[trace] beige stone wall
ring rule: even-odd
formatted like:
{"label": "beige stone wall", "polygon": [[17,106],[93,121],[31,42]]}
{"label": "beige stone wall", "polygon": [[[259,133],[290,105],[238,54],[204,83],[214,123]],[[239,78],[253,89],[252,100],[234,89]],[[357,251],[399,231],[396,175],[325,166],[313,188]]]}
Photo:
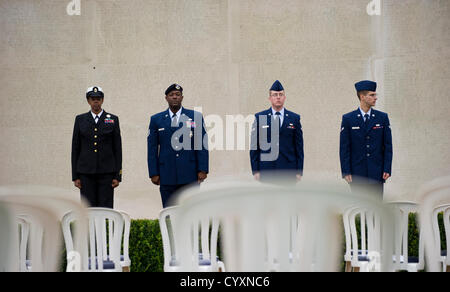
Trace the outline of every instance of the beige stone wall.
{"label": "beige stone wall", "polygon": [[[341,183],[338,152],[340,119],[343,114],[357,108],[358,103],[352,84],[366,78],[378,80],[380,98],[377,108],[389,113],[392,125],[394,146],[393,179],[386,185],[386,198],[414,200],[419,185],[449,170],[450,164],[450,99],[447,91],[450,79],[450,1],[382,0],[381,16],[369,16],[366,12],[367,0],[96,0],[81,0],[81,16],[68,16],[65,10],[69,0],[0,0],[0,162],[0,184],[39,184],[72,189],[74,197],[78,195],[71,182],[70,165],[71,137],[75,115],[89,110],[84,95],[85,89],[94,84],[102,86],[105,92],[104,109],[120,116],[124,154],[124,180],[116,193],[116,206],[136,217],[155,218],[161,206],[158,188],[149,182],[146,161],[146,136],[150,116],[166,108],[163,91],[173,82],[181,83],[185,90],[185,108],[201,106],[205,115],[218,115],[225,120],[226,115],[248,115],[268,108],[267,91],[274,80],[279,79],[285,87],[288,99],[286,107],[302,115],[305,145],[305,179],[317,178]],[[210,152],[211,180],[231,175],[251,176],[247,151],[214,151]]]}

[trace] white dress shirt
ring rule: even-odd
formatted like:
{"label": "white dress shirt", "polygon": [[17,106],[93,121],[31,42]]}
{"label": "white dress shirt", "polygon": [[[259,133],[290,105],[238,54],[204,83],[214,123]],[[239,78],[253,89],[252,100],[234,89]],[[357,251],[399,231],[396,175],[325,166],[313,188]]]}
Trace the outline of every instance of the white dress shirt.
{"label": "white dress shirt", "polygon": [[[280,128],[282,126],[284,118],[284,111],[285,111],[284,107],[279,111],[281,115],[279,115],[280,121],[279,120],[280,124]],[[277,112],[272,106],[272,114],[275,118],[276,116],[276,112]]]}
{"label": "white dress shirt", "polygon": [[[91,111],[91,113],[96,124],[98,123],[99,119],[103,113],[103,110],[97,115]],[[96,118],[98,115],[98,119]]]}
{"label": "white dress shirt", "polygon": [[369,109],[369,110],[366,114],[359,106],[359,109],[362,115],[364,121],[365,123],[365,117],[364,117],[367,113],[369,116],[369,120],[371,116],[371,109]]}
{"label": "white dress shirt", "polygon": [[169,108],[169,112],[171,120],[173,121],[173,116],[176,115],[176,123],[178,126],[178,122],[179,122],[182,110],[182,106],[177,112],[175,115]]}

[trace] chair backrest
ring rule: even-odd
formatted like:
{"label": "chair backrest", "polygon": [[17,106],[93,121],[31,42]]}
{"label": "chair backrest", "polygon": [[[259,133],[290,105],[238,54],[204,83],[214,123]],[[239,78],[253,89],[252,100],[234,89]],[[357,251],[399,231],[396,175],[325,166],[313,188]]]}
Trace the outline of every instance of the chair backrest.
{"label": "chair backrest", "polygon": [[342,217],[343,221],[344,230],[345,242],[345,252],[344,257],[345,261],[351,261],[352,255],[352,235],[350,225],[350,214],[351,214],[353,210],[358,208],[358,206],[351,206],[344,209]]}
{"label": "chair backrest", "polygon": [[[388,203],[394,208],[395,223],[394,254],[394,270],[408,270],[408,264],[410,264],[409,245],[409,214],[416,213],[420,221],[419,207],[416,202],[400,201]],[[414,263],[419,270],[424,268],[424,249],[423,234],[421,231],[421,225],[419,220],[419,240],[418,261]]]}
{"label": "chair backrest", "polygon": [[[58,271],[60,258],[62,250],[61,241],[60,223],[61,213],[65,213],[68,209],[72,209],[82,212],[83,208],[78,199],[77,201],[73,200],[65,190],[48,187],[34,186],[11,186],[7,187],[0,187],[0,201],[8,210],[13,219],[10,223],[14,225],[10,228],[11,234],[8,236],[13,239],[9,249],[13,259],[8,268],[9,271],[31,271],[35,272],[50,271]],[[30,266],[24,265],[26,260],[29,260]]]}
{"label": "chair backrest", "polygon": [[27,257],[28,245],[28,241],[30,234],[30,228],[31,224],[30,219],[26,215],[20,216],[20,215],[16,217],[17,222],[19,234],[18,233],[19,245],[19,268],[20,272],[27,272],[28,270],[27,265],[28,255]]}
{"label": "chair backrest", "polygon": [[[249,182],[243,182],[236,179],[229,183],[221,182],[203,186],[199,189],[188,190],[179,197],[179,208],[177,212],[177,219],[180,223],[175,226],[177,236],[188,239],[190,227],[203,218],[211,217],[220,221],[223,236],[221,237],[224,259],[227,265],[227,271],[237,272],[244,271],[252,272],[267,271],[268,249],[270,253],[269,258],[276,259],[276,271],[334,271],[339,269],[340,258],[339,253],[341,251],[339,226],[336,220],[340,211],[345,207],[362,201],[375,210],[383,209],[380,201],[363,195],[358,197],[339,187],[333,186],[329,188],[327,186],[304,183],[296,187],[287,187]],[[177,251],[182,260],[182,271],[194,271],[193,266],[185,266],[185,259],[192,258],[192,248],[186,240],[178,240],[184,244],[177,245]],[[379,219],[389,222],[390,217],[379,211]],[[384,239],[382,247],[389,248]],[[298,216],[295,223],[291,223],[294,216]],[[372,225],[376,228],[377,222],[374,218]],[[388,263],[384,255],[382,263]],[[296,240],[291,241],[294,233]],[[268,237],[267,229],[271,232]]]}
{"label": "chair backrest", "polygon": [[[15,219],[12,224],[11,233],[9,236],[13,238],[9,251],[12,255],[13,261],[8,269],[9,271],[22,272],[29,270],[26,265],[27,259],[31,263],[30,270],[36,272],[50,272],[58,270],[58,264],[60,253],[60,248],[59,219],[52,209],[36,204],[33,199],[20,196],[13,197],[8,198],[8,207]],[[19,217],[24,215],[26,213],[27,222]],[[41,201],[46,201],[42,197]],[[5,199],[3,196],[0,200]]]}
{"label": "chair backrest", "polygon": [[163,245],[164,259],[164,271],[168,271],[171,265],[176,264],[177,258],[175,248],[175,236],[173,227],[171,222],[176,222],[176,216],[177,206],[172,207],[168,207],[160,211],[159,218],[159,222],[161,233]]}
{"label": "chair backrest", "polygon": [[[199,267],[201,260],[204,266],[210,266],[212,270],[217,269],[217,247],[219,227],[219,221],[213,218],[203,217],[197,221],[188,226],[189,232],[186,233],[190,235],[182,240],[191,243],[191,247],[189,260],[194,268],[194,270]],[[181,266],[181,260],[176,251],[177,249],[177,242],[181,237],[176,231],[176,225],[179,224],[178,219],[178,206],[162,209],[159,216],[159,221],[163,243],[164,255],[164,270],[167,271],[172,267],[177,266]]]}
{"label": "chair backrest", "polygon": [[446,242],[447,248],[446,253],[445,266],[450,266],[450,223],[450,206],[446,208],[444,212],[444,216],[443,221],[444,219],[444,225],[446,238]]}
{"label": "chair backrest", "polygon": [[[348,216],[351,238],[351,250],[352,254],[351,261],[353,265],[357,265],[360,261],[360,256],[362,261],[378,261],[377,257],[379,257],[381,253],[381,222],[379,214],[374,210],[368,207],[355,207],[350,209]],[[372,264],[373,270],[377,271],[382,267]],[[359,235],[357,231],[357,219],[359,215]]]}
{"label": "chair backrest", "polygon": [[441,270],[441,258],[440,237],[438,234],[436,226],[437,208],[450,203],[450,176],[444,176],[435,179],[423,185],[418,191],[420,202],[421,232],[424,243],[426,266],[427,271],[436,272]]}
{"label": "chair backrest", "polygon": [[[436,245],[435,250],[437,251],[441,251],[444,249],[441,245],[442,240],[441,239],[441,232],[439,224],[439,214],[441,213],[443,214],[444,224],[444,231],[446,238],[446,242],[449,242],[447,238],[448,234],[448,230],[446,229],[445,228],[445,213],[446,209],[450,207],[450,204],[441,204],[443,205],[436,206],[433,211],[432,216],[432,222],[434,241]],[[449,245],[447,245],[447,253],[448,255],[448,251]]]}
{"label": "chair backrest", "polygon": [[[65,241],[68,259],[67,271],[104,271],[104,262],[108,261],[114,264],[114,271],[122,271],[120,260],[120,253],[125,221],[123,215],[119,212],[111,209],[103,208],[87,208],[87,220],[78,216],[72,212],[67,213],[62,220],[62,225]],[[73,236],[72,226],[77,230],[85,224],[87,225],[83,232],[79,232],[77,236]],[[82,262],[77,266],[71,265],[69,261],[74,260],[73,256]],[[74,249],[74,242],[77,244],[78,248]]]}
{"label": "chair backrest", "polygon": [[126,265],[130,265],[131,261],[129,255],[129,242],[131,223],[131,217],[126,212],[118,210],[121,214],[124,220],[124,224],[123,241],[122,240],[123,246],[123,254],[124,258],[123,260],[125,264]]}
{"label": "chair backrest", "polygon": [[114,264],[114,271],[122,271],[120,260],[120,252],[122,240],[122,236],[124,227],[124,220],[121,213],[111,209],[101,208],[88,208],[89,228],[89,253],[91,261],[90,270],[94,270],[103,271],[103,261],[112,261]]}
{"label": "chair backrest", "polygon": [[11,252],[13,244],[11,235],[14,228],[12,223],[13,219],[5,203],[0,200],[0,260],[0,272],[6,272],[11,271],[12,262],[14,261]]}

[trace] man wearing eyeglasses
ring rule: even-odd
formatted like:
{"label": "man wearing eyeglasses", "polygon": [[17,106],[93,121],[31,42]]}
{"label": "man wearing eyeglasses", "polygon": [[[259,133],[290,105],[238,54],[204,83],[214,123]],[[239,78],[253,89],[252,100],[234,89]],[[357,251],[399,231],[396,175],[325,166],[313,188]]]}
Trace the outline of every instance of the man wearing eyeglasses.
{"label": "man wearing eyeglasses", "polygon": [[384,188],[384,184],[391,175],[391,170],[393,153],[391,129],[389,119],[386,113],[373,109],[378,98],[376,91],[377,83],[369,80],[364,80],[355,84],[355,86],[360,103],[359,108],[352,112],[345,114],[342,119],[340,139],[340,159],[342,176],[350,185],[352,192],[365,192],[369,191],[383,195]]}
{"label": "man wearing eyeglasses", "polygon": [[255,121],[252,128],[250,158],[252,171],[254,178],[259,181],[266,182],[275,182],[294,183],[301,180],[303,173],[303,163],[304,159],[302,127],[300,121],[300,115],[287,110],[284,106],[286,99],[286,95],[282,84],[277,79],[270,89],[269,94],[269,100],[272,106],[267,110],[255,114]]}

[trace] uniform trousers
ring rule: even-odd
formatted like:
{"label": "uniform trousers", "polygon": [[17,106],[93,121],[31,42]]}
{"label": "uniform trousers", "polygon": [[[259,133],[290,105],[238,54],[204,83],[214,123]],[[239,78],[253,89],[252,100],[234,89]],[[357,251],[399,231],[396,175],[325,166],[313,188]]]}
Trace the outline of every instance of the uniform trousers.
{"label": "uniform trousers", "polygon": [[168,208],[166,207],[174,206],[176,203],[176,195],[184,188],[190,186],[194,187],[198,187],[201,185],[197,182],[190,184],[170,185],[160,185],[160,191],[162,202],[163,208]]}
{"label": "uniform trousers", "polygon": [[382,182],[369,182],[371,183],[363,182],[353,182],[351,183],[350,184],[351,191],[352,193],[367,194],[371,194],[375,195],[381,199],[383,198],[384,190],[384,183]]}
{"label": "uniform trousers", "polygon": [[112,181],[114,178],[114,174],[80,174],[81,186],[81,191],[80,189],[81,197],[88,201],[89,207],[113,208],[114,200],[114,190],[112,186]]}

